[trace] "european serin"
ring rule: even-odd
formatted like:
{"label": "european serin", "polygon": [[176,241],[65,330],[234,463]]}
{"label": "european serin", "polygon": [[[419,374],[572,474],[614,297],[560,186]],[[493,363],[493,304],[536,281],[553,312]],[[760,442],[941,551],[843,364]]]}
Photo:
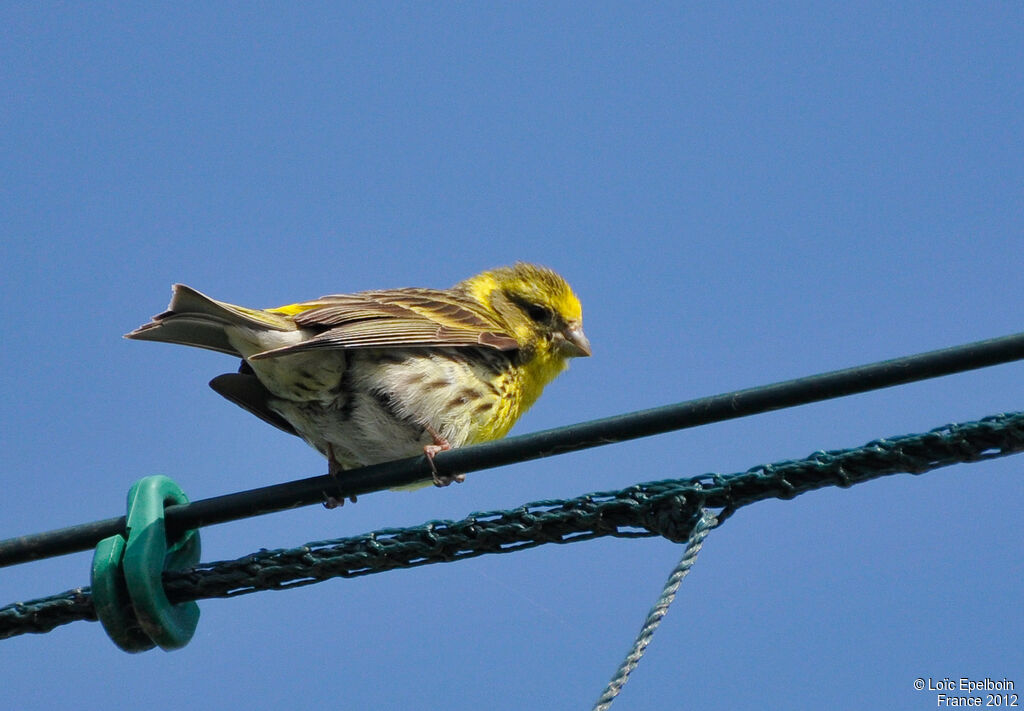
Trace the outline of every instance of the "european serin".
{"label": "european serin", "polygon": [[[184,285],[175,285],[169,309],[125,337],[182,344],[223,352],[243,359],[239,372],[221,375],[209,383],[216,392],[280,429],[298,436],[329,458],[329,473],[424,453],[431,459],[439,451],[503,437],[573,357],[591,355],[590,344],[583,332],[581,305],[565,280],[549,268],[519,263],[478,274],[446,290],[408,288],[337,295],[265,310],[244,308],[216,301]],[[434,482],[441,486],[463,477],[439,477],[435,471]]]}

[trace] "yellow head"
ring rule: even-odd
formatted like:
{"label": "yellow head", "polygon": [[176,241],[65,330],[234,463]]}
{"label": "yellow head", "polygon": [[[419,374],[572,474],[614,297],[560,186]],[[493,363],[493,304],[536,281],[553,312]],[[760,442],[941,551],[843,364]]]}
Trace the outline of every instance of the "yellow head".
{"label": "yellow head", "polygon": [[507,324],[509,332],[514,335],[526,360],[536,359],[558,361],[556,372],[564,368],[566,358],[591,355],[590,344],[582,330],[582,311],[580,302],[564,279],[551,269],[520,262],[512,266],[485,271],[460,283],[455,287],[468,293]]}

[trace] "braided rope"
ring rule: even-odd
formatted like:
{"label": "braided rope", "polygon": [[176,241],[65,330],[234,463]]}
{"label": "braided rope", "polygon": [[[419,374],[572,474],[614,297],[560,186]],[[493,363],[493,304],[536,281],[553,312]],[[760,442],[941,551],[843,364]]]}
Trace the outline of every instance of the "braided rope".
{"label": "braided rope", "polygon": [[695,525],[682,557],[667,580],[657,601],[650,611],[631,649],[606,687],[594,707],[594,711],[606,711],[621,691],[631,673],[637,666],[658,627],[667,613],[683,580],[692,568],[707,536],[717,523],[717,517],[709,511],[704,510]]}
{"label": "braided rope", "polygon": [[[788,499],[805,492],[828,486],[848,487],[874,478],[899,473],[919,474],[953,464],[985,460],[1024,451],[1024,413],[1010,413],[967,423],[947,425],[929,432],[877,440],[858,448],[815,453],[804,459],[759,466],[739,474],[725,476],[717,474],[639,484],[620,491],[596,493],[571,499],[536,501],[511,510],[476,513],[460,521],[435,521],[404,529],[384,529],[354,537],[309,543],[299,548],[261,551],[236,560],[202,564],[190,570],[164,573],[165,589],[172,602],[241,595],[261,590],[282,589],[315,583],[334,577],[350,577],[441,562],[451,562],[490,553],[509,553],[549,543],[573,543],[605,536],[625,538],[662,536],[676,542],[687,541],[701,508],[717,509],[720,522],[744,505],[770,498]],[[27,633],[41,633],[76,620],[96,620],[88,587],[0,608],[0,639]]]}

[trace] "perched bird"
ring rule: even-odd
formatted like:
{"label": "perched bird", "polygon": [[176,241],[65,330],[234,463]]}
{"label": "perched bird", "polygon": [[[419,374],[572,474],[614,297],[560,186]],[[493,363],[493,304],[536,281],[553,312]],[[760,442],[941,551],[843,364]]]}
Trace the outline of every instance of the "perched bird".
{"label": "perched bird", "polygon": [[[351,468],[425,453],[431,462],[438,451],[503,437],[573,357],[591,355],[591,346],[583,332],[581,304],[563,278],[548,268],[522,263],[479,273],[447,290],[408,288],[323,296],[317,300],[268,309],[251,309],[216,301],[185,285],[175,285],[169,308],[125,338],[176,343],[218,351],[243,358],[239,372],[220,375],[209,383],[216,392],[284,431],[299,436],[327,457],[332,476]],[[441,477],[434,468],[434,483],[440,486],[465,477]]]}

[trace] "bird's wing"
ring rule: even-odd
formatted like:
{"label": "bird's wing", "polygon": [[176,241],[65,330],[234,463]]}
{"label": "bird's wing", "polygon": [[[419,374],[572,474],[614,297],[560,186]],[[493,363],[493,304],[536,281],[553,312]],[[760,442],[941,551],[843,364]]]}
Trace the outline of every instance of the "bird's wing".
{"label": "bird's wing", "polygon": [[219,394],[268,423],[290,434],[299,436],[297,432],[287,420],[270,408],[269,403],[272,395],[245,364],[243,368],[243,372],[223,374],[210,381],[210,387]]}
{"label": "bird's wing", "polygon": [[453,347],[482,346],[502,350],[515,350],[519,344],[507,327],[464,293],[452,290],[410,289],[398,289],[326,296],[316,301],[315,306],[294,315],[294,323],[301,328],[320,332],[301,343],[264,352],[252,357],[258,359],[319,349],[339,349],[422,346],[429,347]]}

